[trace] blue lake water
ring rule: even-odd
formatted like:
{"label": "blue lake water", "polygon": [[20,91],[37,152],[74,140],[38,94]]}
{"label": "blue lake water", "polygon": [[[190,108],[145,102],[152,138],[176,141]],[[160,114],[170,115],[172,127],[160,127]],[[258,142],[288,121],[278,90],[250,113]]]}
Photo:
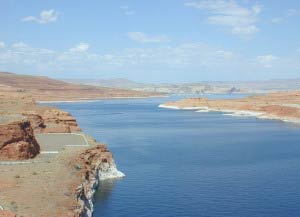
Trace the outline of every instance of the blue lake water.
{"label": "blue lake water", "polygon": [[[107,143],[109,148],[113,153],[119,169],[127,175],[124,179],[106,181],[101,183],[99,191],[96,196],[95,217],[189,217],[193,216],[210,217],[300,217],[300,127],[292,124],[275,121],[225,116],[220,113],[198,113],[191,111],[168,110],[156,107],[161,103],[179,98],[175,96],[170,98],[137,99],[123,100],[109,100],[87,103],[63,103],[54,105],[72,113],[77,119],[82,129],[99,141]],[[234,97],[232,96],[216,96],[212,95],[209,97]]]}

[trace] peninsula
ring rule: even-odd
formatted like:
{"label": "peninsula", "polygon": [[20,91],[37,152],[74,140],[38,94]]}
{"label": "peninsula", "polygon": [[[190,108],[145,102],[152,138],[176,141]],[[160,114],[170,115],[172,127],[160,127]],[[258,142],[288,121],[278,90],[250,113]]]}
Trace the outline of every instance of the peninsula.
{"label": "peninsula", "polygon": [[218,99],[196,98],[189,98],[181,100],[174,102],[168,102],[158,106],[164,108],[177,109],[188,109],[195,110],[198,112],[202,112],[217,111],[225,113],[225,115],[238,116],[253,116],[258,118],[267,119],[274,119],[291,122],[300,123],[300,91],[287,91],[281,92],[270,93],[262,95],[251,96],[239,99]]}

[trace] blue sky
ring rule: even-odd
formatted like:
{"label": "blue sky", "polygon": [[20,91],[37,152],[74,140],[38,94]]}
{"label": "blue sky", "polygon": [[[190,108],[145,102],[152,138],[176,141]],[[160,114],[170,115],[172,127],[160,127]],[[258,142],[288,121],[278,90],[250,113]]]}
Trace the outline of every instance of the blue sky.
{"label": "blue sky", "polygon": [[300,1],[296,0],[285,1],[275,0],[263,1],[255,0],[208,0],[106,1],[67,1],[55,0],[33,1],[1,0],[0,5],[0,71],[8,71],[27,74],[42,75],[58,78],[126,78],[138,81],[151,82],[189,82],[213,80],[254,80],[278,78],[300,78]]}

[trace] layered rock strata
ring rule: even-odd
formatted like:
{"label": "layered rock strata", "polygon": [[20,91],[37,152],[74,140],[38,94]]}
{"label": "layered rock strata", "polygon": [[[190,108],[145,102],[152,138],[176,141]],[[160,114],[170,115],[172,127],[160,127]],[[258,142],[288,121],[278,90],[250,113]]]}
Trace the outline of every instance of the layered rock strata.
{"label": "layered rock strata", "polygon": [[118,171],[114,162],[112,155],[108,150],[105,145],[99,145],[91,149],[86,150],[85,152],[81,153],[77,160],[81,164],[77,164],[78,168],[82,168],[82,183],[76,188],[76,192],[75,194],[79,205],[75,212],[81,217],[91,217],[93,213],[94,209],[93,202],[94,195],[99,185],[99,181],[102,180],[114,178],[120,178],[124,176],[123,172]]}

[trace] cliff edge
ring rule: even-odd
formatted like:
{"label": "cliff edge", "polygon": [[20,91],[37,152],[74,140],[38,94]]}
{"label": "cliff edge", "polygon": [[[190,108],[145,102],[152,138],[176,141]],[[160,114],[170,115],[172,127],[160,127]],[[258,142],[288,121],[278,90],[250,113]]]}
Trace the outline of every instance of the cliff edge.
{"label": "cliff edge", "polygon": [[[82,132],[75,119],[70,113],[51,107],[37,105],[32,97],[26,92],[18,92],[14,87],[0,86],[0,193],[0,216],[47,217],[53,216],[64,217],[91,217],[93,212],[93,197],[101,180],[115,178],[120,178],[125,175],[118,171],[112,155],[104,144],[99,144],[92,138]],[[80,143],[72,147],[73,142]],[[49,134],[54,139],[48,139]]]}

